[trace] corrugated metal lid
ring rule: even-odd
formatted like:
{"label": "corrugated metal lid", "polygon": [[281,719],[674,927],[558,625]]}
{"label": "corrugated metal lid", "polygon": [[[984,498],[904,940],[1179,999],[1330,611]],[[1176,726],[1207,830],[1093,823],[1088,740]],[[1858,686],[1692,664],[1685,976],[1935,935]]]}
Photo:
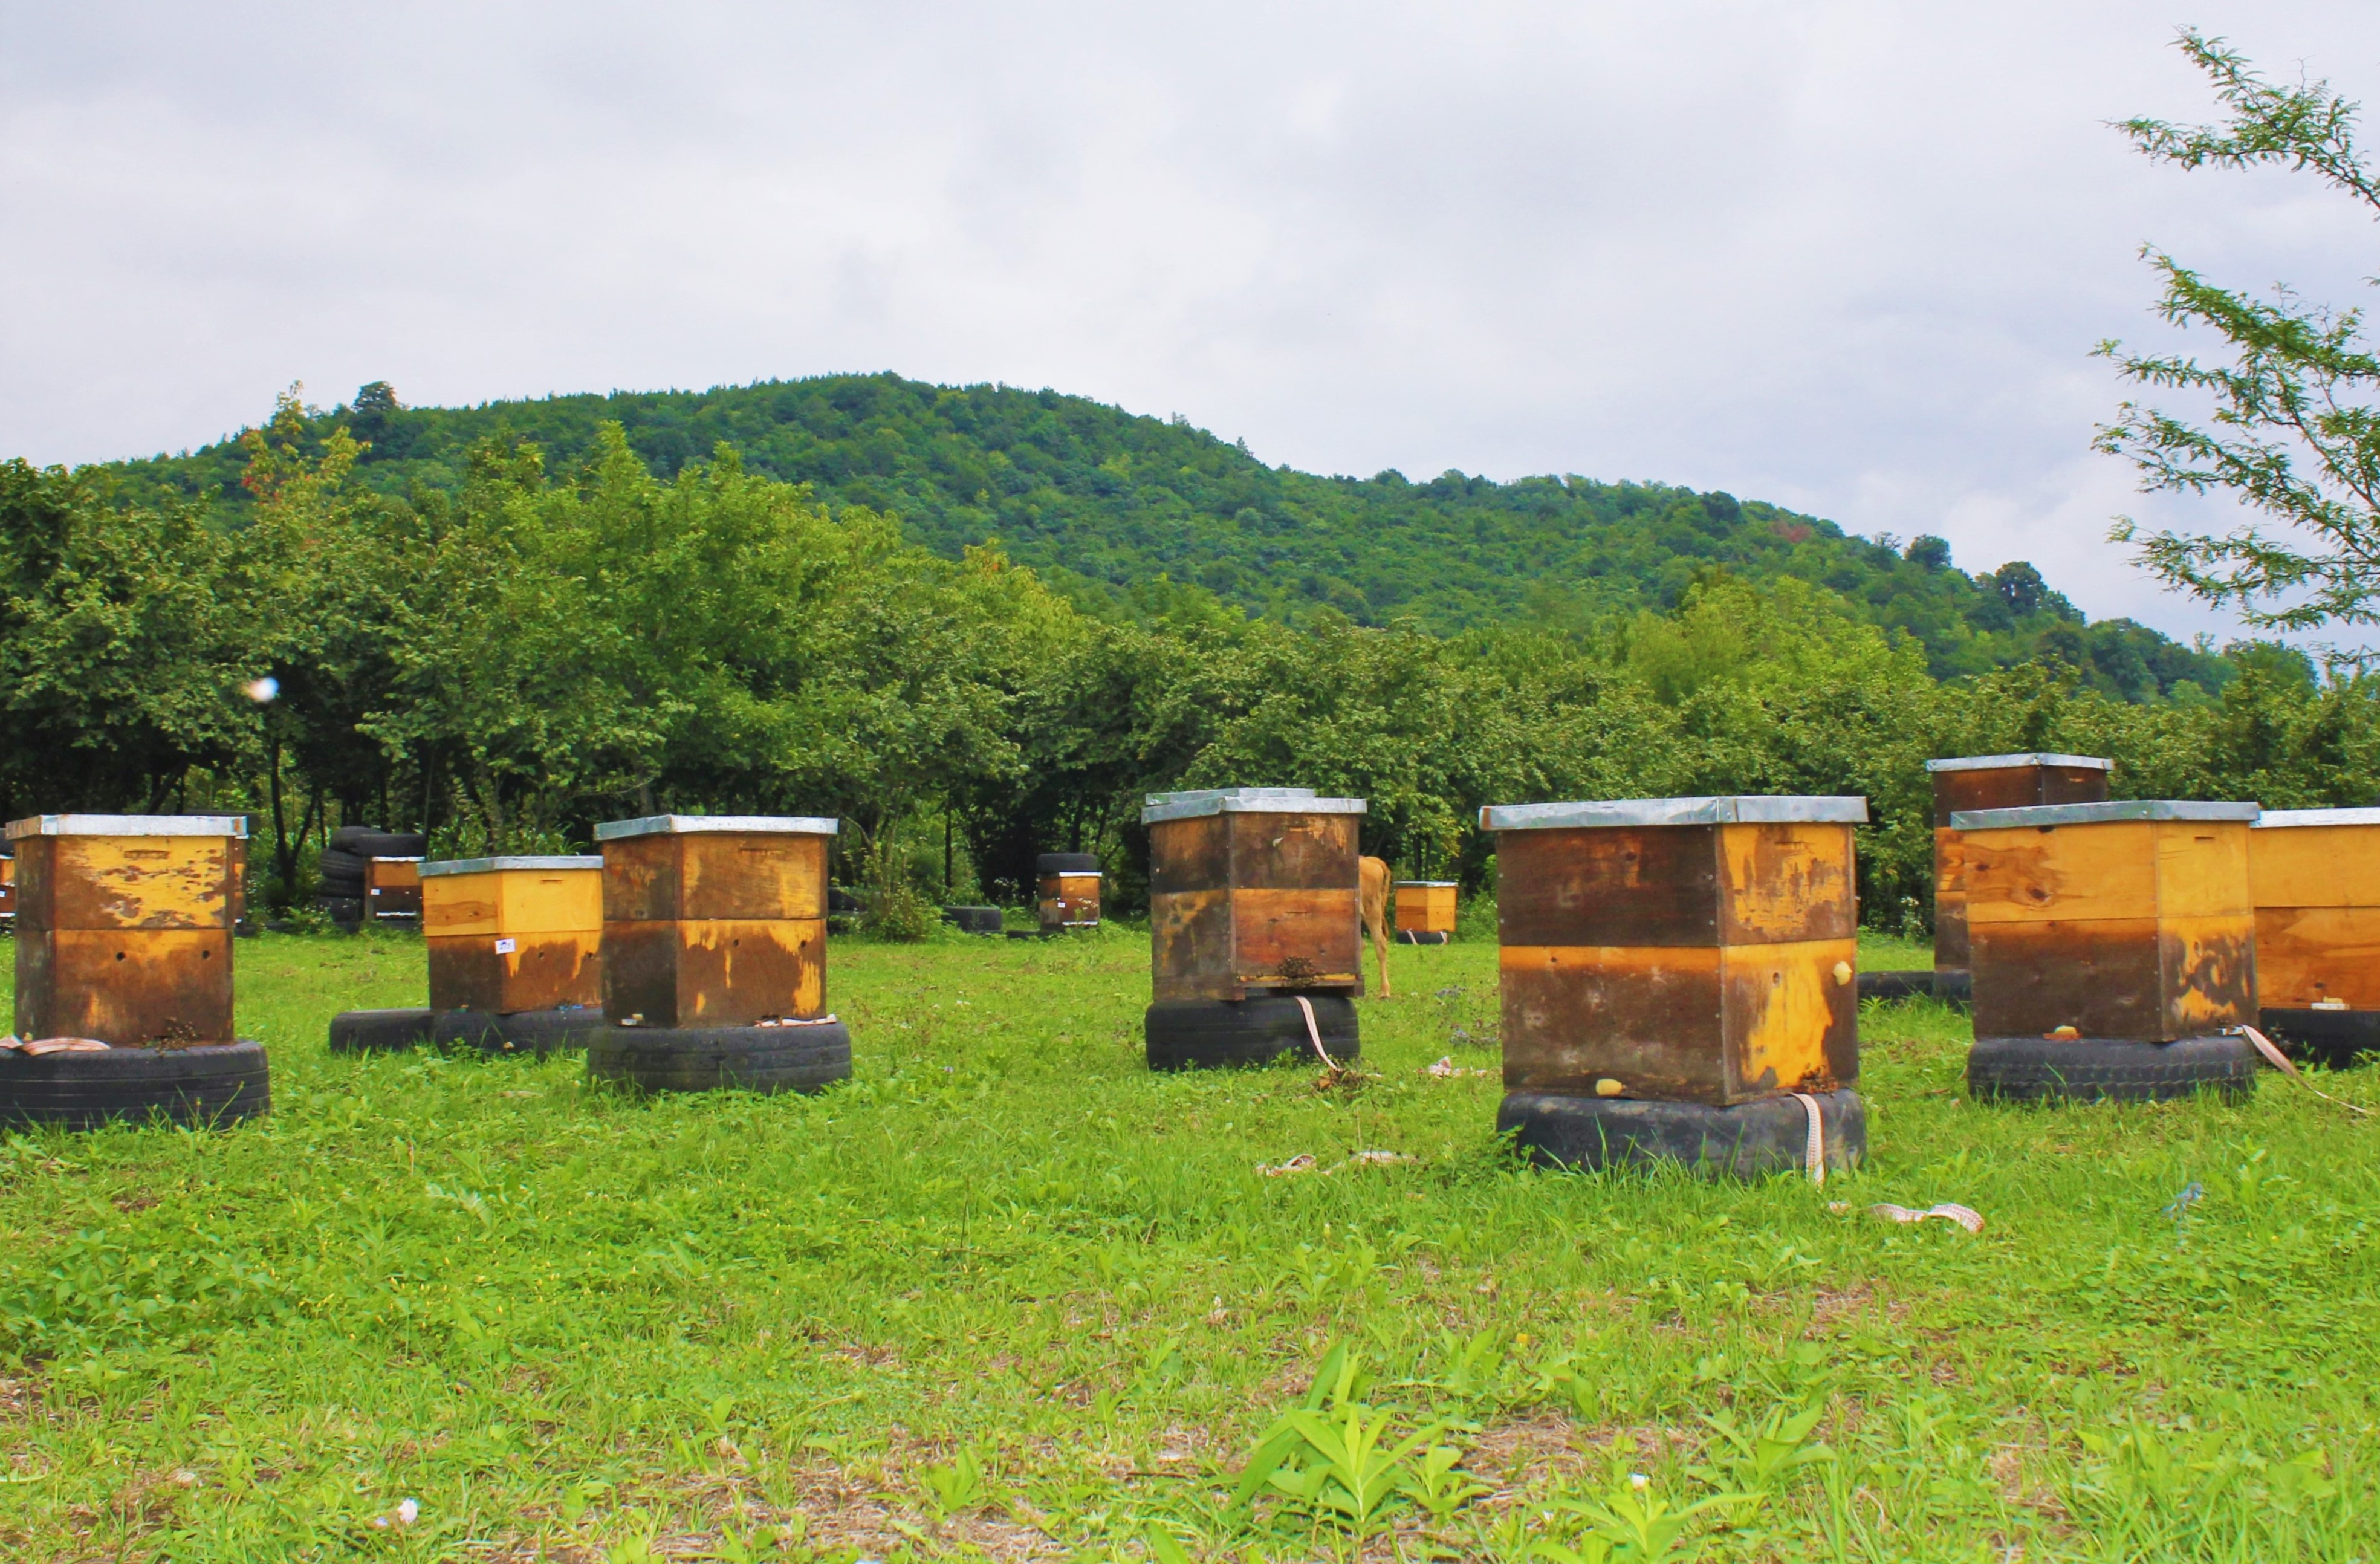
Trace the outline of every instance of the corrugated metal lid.
{"label": "corrugated metal lid", "polygon": [[1398,880],[1391,883],[1397,888],[1459,888],[1459,881],[1410,880]]}
{"label": "corrugated metal lid", "polygon": [[2348,808],[2318,808],[2265,811],[2254,823],[2257,829],[2280,829],[2312,827],[2359,827],[2380,826],[2380,807],[2351,807]]}
{"label": "corrugated metal lid", "polygon": [[248,830],[246,816],[69,815],[40,815],[9,822],[5,831],[9,841],[36,836],[95,835],[100,836],[186,836],[247,838]]}
{"label": "corrugated metal lid", "polygon": [[1318,798],[1313,789],[1298,787],[1248,787],[1147,794],[1141,817],[1142,824],[1229,813],[1281,813],[1364,814],[1368,811],[1366,799]]}
{"label": "corrugated metal lid", "polygon": [[2010,769],[2034,766],[2112,770],[2113,760],[2104,758],[2039,752],[1934,759],[1926,762],[1927,771],[1934,772]]}
{"label": "corrugated metal lid", "polygon": [[1992,810],[1954,811],[1951,816],[1951,828],[1964,831],[2134,821],[2252,822],[2259,817],[2260,807],[2252,803],[2155,800],[2136,800],[2026,806]]}
{"label": "corrugated metal lid", "polygon": [[578,870],[601,870],[604,860],[599,855],[504,855],[458,860],[425,862],[419,872],[426,878],[508,870],[552,871]]}
{"label": "corrugated metal lid", "polygon": [[1869,817],[1864,796],[1727,795],[1723,796],[1489,806],[1481,810],[1481,827],[1488,830],[1784,823],[1864,823]]}
{"label": "corrugated metal lid", "polygon": [[661,815],[597,824],[593,836],[600,842],[650,835],[710,832],[838,835],[840,818],[742,817],[679,815]]}

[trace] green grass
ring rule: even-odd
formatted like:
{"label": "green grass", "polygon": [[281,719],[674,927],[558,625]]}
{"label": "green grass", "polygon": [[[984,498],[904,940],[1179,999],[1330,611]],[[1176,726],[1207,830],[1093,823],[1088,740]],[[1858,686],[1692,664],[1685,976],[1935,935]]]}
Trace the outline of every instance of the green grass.
{"label": "green grass", "polygon": [[[2268,1077],[2252,1102],[2043,1113],[1977,1108],[1961,1089],[1964,1021],[1927,1003],[1872,1009],[1863,1019],[1873,1156],[1858,1177],[1718,1186],[1672,1178],[1554,1176],[1516,1168],[1495,1143],[1493,1074],[1432,1077],[1432,1061],[1492,1072],[1495,1005],[1493,945],[1396,950],[1397,999],[1364,1001],[1366,1085],[1318,1092],[1314,1068],[1157,1078],[1138,1060],[1147,940],[1118,928],[1081,940],[834,944],[829,988],[856,1037],[856,1080],[815,1098],[625,1100],[586,1088],[575,1061],[328,1055],[323,1027],[338,1009],[421,1001],[421,946],[400,936],[241,942],[241,1023],[273,1049],[275,1111],[222,1134],[142,1130],[0,1142],[0,1558],[36,1560],[1027,1557],[1342,1558],[1362,1512],[1367,1558],[1594,1558],[1614,1534],[1641,1538],[1613,1559],[2348,1559],[2375,1556],[2375,1127]],[[1281,1480],[1247,1506],[1232,1497],[1248,1454],[1338,1347],[1318,1415],[1282,1432]],[[1367,1484],[1343,1452],[1338,1486],[1320,1451],[1350,1420],[1429,1437]],[[1966,1202],[1989,1219],[1984,1234],[1875,1219],[1874,1203]],[[1256,1169],[1306,1153],[1329,1169],[1366,1149],[1411,1159],[1267,1179]],[[1690,1515],[1673,1538],[1654,1507],[1758,1491]],[[2372,1083],[2349,1073],[2328,1089],[2370,1100]]]}

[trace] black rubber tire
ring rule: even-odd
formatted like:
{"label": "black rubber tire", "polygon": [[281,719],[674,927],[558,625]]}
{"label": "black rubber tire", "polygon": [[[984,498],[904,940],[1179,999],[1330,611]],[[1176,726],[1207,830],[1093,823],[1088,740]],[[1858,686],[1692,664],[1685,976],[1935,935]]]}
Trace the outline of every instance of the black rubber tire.
{"label": "black rubber tire", "polygon": [[360,897],[317,896],[316,903],[318,909],[334,923],[351,928],[360,924],[364,915],[364,903]]}
{"label": "black rubber tire", "polygon": [[1097,873],[1100,871],[1100,862],[1097,855],[1083,853],[1044,853],[1036,856],[1036,877],[1058,874],[1079,874]]}
{"label": "black rubber tire", "polygon": [[2380,1054],[2380,1011],[2342,1011],[2299,1009],[2267,1009],[2260,1012],[2259,1027],[2293,1057],[2337,1069],[2352,1068],[2365,1054]]}
{"label": "black rubber tire", "polygon": [[1037,927],[1030,929],[1014,929],[1005,930],[1006,938],[1012,940],[1035,940],[1058,937],[1066,932],[1062,928],[1049,928]]}
{"label": "black rubber tire", "polygon": [[1895,970],[1859,973],[1856,981],[1857,997],[1861,1000],[1901,1000],[1915,998],[1933,998],[1937,991],[1935,972],[1930,969]]}
{"label": "black rubber tire", "polygon": [[253,1039],[178,1049],[115,1049],[102,1052],[67,1052],[31,1059],[15,1050],[0,1051],[0,1126],[21,1127],[47,1124],[82,1131],[114,1121],[145,1125],[157,1116],[176,1124],[224,1126],[261,1115],[270,1108],[270,1071],[265,1049]]}
{"label": "black rubber tire", "polygon": [[1443,945],[1451,942],[1451,936],[1445,931],[1417,931],[1399,929],[1393,932],[1393,942],[1410,945]]}
{"label": "black rubber tire", "polygon": [[541,1056],[553,1052],[586,1049],[594,1034],[605,1024],[600,1007],[568,1007],[528,1012],[496,1013],[461,1010],[438,1012],[431,1023],[431,1042],[438,1048],[475,1049],[489,1054],[522,1053]]}
{"label": "black rubber tire", "polygon": [[[1703,1176],[1750,1179],[1804,1170],[1806,1164],[1808,1124],[1805,1107],[1792,1097],[1779,1097],[1727,1108],[1691,1102],[1587,1097],[1538,1093],[1511,1093],[1498,1111],[1498,1132],[1516,1131],[1515,1143],[1537,1165],[1590,1170],[1675,1163]],[[1822,1158],[1830,1172],[1848,1171],[1865,1157],[1866,1142],[1865,1106],[1855,1089],[1816,1095],[1824,1140]]]}
{"label": "black rubber tire", "polygon": [[2162,1043],[2092,1038],[2059,1041],[2033,1037],[1977,1038],[1969,1054],[1966,1077],[1970,1095],[1979,1099],[2032,1102],[2106,1101],[2145,1102],[2188,1097],[2205,1087],[2235,1098],[2252,1090],[2260,1059],[2244,1037],[2211,1036]]}
{"label": "black rubber tire", "polygon": [[325,849],[319,856],[317,864],[318,879],[324,884],[353,884],[360,889],[365,878],[366,859],[362,855],[334,847]]}
{"label": "black rubber tire", "polygon": [[601,1026],[587,1044],[589,1078],[647,1092],[745,1089],[768,1094],[787,1091],[814,1092],[851,1077],[851,1043],[846,1026],[839,1023],[770,1027],[759,1026],[663,1028]]}
{"label": "black rubber tire", "polygon": [[[1273,996],[1242,1000],[1161,1001],[1149,1006],[1144,1021],[1148,1067],[1160,1071],[1266,1065],[1286,1058],[1318,1063],[1301,1010],[1293,998]],[[1332,1059],[1342,1063],[1354,1060],[1361,1052],[1358,1022],[1353,1000],[1343,994],[1309,995],[1320,1040]]]}
{"label": "black rubber tire", "polygon": [[334,1017],[329,1027],[329,1049],[338,1054],[405,1050],[427,1045],[431,1039],[434,1013],[425,1007],[346,1012]]}
{"label": "black rubber tire", "polygon": [[383,831],[366,826],[347,826],[339,828],[332,833],[324,855],[336,851],[359,860],[371,857],[426,857],[428,840],[422,833]]}
{"label": "black rubber tire", "polygon": [[998,906],[969,906],[953,905],[940,908],[941,917],[963,931],[973,934],[999,935],[1002,928],[1002,911]]}

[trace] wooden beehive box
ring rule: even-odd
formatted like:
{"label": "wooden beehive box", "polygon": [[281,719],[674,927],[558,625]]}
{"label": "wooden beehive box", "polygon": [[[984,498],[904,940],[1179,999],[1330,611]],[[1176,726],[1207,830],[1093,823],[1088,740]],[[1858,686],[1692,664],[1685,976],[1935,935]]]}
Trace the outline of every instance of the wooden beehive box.
{"label": "wooden beehive box", "polygon": [[1451,934],[1456,924],[1458,882],[1410,880],[1394,882],[1396,928],[1402,932],[1420,934]]}
{"label": "wooden beehive box", "polygon": [[418,880],[428,962],[431,1008],[439,1011],[467,1010],[497,1014],[602,1003],[603,857],[588,856],[501,856],[421,864]]}
{"label": "wooden beehive box", "polygon": [[232,940],[245,820],[238,817],[63,815],[18,819],[6,829],[18,855],[15,1027],[22,1037],[79,1036],[121,1047],[233,1041]]}
{"label": "wooden beehive box", "polygon": [[424,860],[419,857],[373,857],[366,863],[366,915],[374,918],[419,915],[423,910],[421,875]]}
{"label": "wooden beehive box", "polygon": [[0,915],[13,919],[16,910],[15,858],[11,857],[0,857]]}
{"label": "wooden beehive box", "polygon": [[1100,896],[1103,876],[1097,870],[1073,870],[1041,875],[1038,879],[1038,921],[1044,929],[1098,927],[1101,915]]}
{"label": "wooden beehive box", "polygon": [[840,827],[834,818],[671,816],[603,823],[594,832],[603,856],[602,979],[606,1019],[616,1025],[746,1025],[767,1020],[816,1019],[825,1012],[827,847]]}
{"label": "wooden beehive box", "polygon": [[1141,819],[1149,827],[1153,989],[1156,1000],[1238,1000],[1277,992],[1361,993],[1358,822],[1367,806],[1362,799],[1322,798],[1303,788],[1243,788],[1149,794]]}
{"label": "wooden beehive box", "polygon": [[1937,759],[1927,762],[1933,789],[1935,864],[1935,966],[1937,971],[1966,971],[1969,964],[1969,934],[1960,834],[1949,823],[1954,812],[2106,801],[2113,762],[2098,758],[2046,753],[2025,753]]}
{"label": "wooden beehive box", "polygon": [[2250,881],[2254,912],[2256,985],[2259,1004],[2266,1009],[2303,1009],[2341,1004],[2351,1010],[2380,1010],[2380,808],[2265,811],[2248,833]]}
{"label": "wooden beehive box", "polygon": [[1733,1105],[1792,1091],[1826,1092],[1852,1085],[1858,1073],[1853,826],[1867,819],[1865,800],[1855,797],[1718,797],[1491,806],[1482,812],[1482,828],[1498,833],[1500,959],[1505,1085],[1508,1090]]}
{"label": "wooden beehive box", "polygon": [[2206,1035],[2256,1020],[2258,981],[2248,845],[2254,804],[2131,801],[1958,812],[1952,822],[1962,837],[1976,1034],[1980,1037],[2045,1036],[2070,1024],[2084,1037],[2157,1042]]}

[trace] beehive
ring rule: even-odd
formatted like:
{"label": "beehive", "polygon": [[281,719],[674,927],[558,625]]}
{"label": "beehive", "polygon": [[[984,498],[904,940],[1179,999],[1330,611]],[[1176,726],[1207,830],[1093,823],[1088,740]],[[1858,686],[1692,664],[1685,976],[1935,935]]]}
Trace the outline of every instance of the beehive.
{"label": "beehive", "polygon": [[373,857],[366,863],[366,915],[374,918],[419,916],[423,910],[421,876],[424,861],[421,857]]}
{"label": "beehive", "polygon": [[1360,910],[1357,823],[1367,806],[1361,799],[1322,798],[1303,788],[1242,788],[1149,794],[1141,819],[1149,828],[1153,987],[1156,1000],[1234,1000],[1277,992],[1362,992],[1358,963]]}
{"label": "beehive", "polygon": [[2380,1011],[2380,808],[2265,811],[2248,832],[2249,874],[2254,912],[2256,983],[2259,1004],[2267,1009],[2345,1008]]}
{"label": "beehive", "polygon": [[1100,924],[1102,875],[1095,869],[1065,869],[1038,875],[1038,922],[1044,930],[1093,927]]}
{"label": "beehive", "polygon": [[16,961],[16,1028],[23,1037],[79,1036],[127,1048],[158,1043],[216,1044],[233,1041],[232,937],[246,820],[238,817],[62,815],[21,818],[6,828],[17,852],[18,905]]}
{"label": "beehive", "polygon": [[2160,1042],[2206,1035],[2256,1020],[2258,982],[2253,906],[2249,877],[2249,826],[2259,811],[2253,804],[2132,801],[1956,812],[1951,824],[1961,833],[1977,1037],[2046,1036],[2070,1025],[2083,1037]]}
{"label": "beehive", "polygon": [[1509,1091],[1682,1100],[1726,1107],[1790,1091],[1825,1092],[1852,1085],[1858,1070],[1853,825],[1866,819],[1865,800],[1854,797],[1717,797],[1492,806],[1482,811],[1482,828],[1498,833],[1500,960],[1505,1086]]}
{"label": "beehive", "polygon": [[669,816],[601,823],[594,832],[603,856],[602,980],[606,1020],[624,1026],[747,1025],[766,1020],[812,1019],[825,1012],[827,848],[840,823],[833,818]]}
{"label": "beehive", "polygon": [[1458,881],[1407,880],[1394,882],[1395,909],[1394,923],[1399,934],[1432,937],[1428,942],[1437,942],[1452,933],[1456,923]]}
{"label": "beehive", "polygon": [[507,1013],[602,1003],[603,857],[590,856],[501,856],[420,864],[419,884],[431,1010]]}
{"label": "beehive", "polygon": [[13,857],[0,857],[0,917],[13,918],[16,911],[15,861]]}
{"label": "beehive", "polygon": [[2112,762],[2105,758],[2050,753],[2022,753],[1929,760],[1934,806],[1935,891],[1934,940],[1936,971],[1964,972],[1969,966],[1969,934],[1960,834],[1949,823],[1955,812],[2106,801]]}

